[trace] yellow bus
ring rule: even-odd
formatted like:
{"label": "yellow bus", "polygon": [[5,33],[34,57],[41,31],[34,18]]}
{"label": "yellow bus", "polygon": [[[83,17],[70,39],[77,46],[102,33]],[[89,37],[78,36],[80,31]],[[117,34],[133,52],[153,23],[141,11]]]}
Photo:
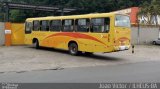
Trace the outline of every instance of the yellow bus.
{"label": "yellow bus", "polygon": [[48,17],[30,18],[26,19],[25,28],[25,44],[31,45],[32,44],[36,47],[34,48],[39,48],[40,46],[47,47],[55,48],[59,49],[68,50],[72,55],[76,55],[80,53],[86,53],[91,54],[95,52],[101,52],[105,53],[122,51],[127,50],[130,48],[131,40],[131,28],[130,20],[129,16],[124,14],[108,13],[97,13],[93,14],[78,15],[64,16],[52,16]]}

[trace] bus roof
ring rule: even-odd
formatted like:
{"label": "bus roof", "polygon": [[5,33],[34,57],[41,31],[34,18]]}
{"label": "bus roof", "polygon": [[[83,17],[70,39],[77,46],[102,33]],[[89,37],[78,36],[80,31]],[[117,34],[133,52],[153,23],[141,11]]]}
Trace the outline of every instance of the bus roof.
{"label": "bus roof", "polygon": [[[26,21],[39,20],[53,20],[56,19],[54,20],[58,19],[56,20],[61,19],[69,19],[82,18],[86,18],[99,17],[108,17],[116,15],[116,13],[93,13],[89,14],[77,15],[63,16],[52,16],[44,17],[30,18],[26,19]],[[123,15],[127,15],[125,14],[120,14]]]}

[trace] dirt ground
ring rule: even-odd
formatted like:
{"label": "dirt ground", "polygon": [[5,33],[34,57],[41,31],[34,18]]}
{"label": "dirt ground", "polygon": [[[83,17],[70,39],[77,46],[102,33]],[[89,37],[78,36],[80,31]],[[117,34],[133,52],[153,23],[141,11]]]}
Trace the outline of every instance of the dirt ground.
{"label": "dirt ground", "polygon": [[133,63],[149,61],[160,61],[160,46],[150,45],[138,45],[136,46],[135,47],[135,52],[133,55],[131,49],[127,51],[112,53],[104,53],[106,54],[100,53],[95,53],[94,55],[90,56],[83,55],[77,56],[72,56],[66,51],[59,50],[46,48],[42,48],[37,50],[29,46],[15,46],[7,47],[1,46],[0,49],[0,73],[11,72],[23,72],[28,71],[47,70],[52,70],[61,69],[78,67],[97,66],[116,65],[128,63],[128,64]]}

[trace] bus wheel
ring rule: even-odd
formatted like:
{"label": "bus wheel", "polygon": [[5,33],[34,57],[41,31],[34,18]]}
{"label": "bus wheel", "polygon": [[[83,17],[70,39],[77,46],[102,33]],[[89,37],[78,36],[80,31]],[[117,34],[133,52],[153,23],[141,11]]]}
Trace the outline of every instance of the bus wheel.
{"label": "bus wheel", "polygon": [[37,49],[39,49],[39,41],[38,40],[34,40],[36,41],[33,43],[33,47]]}
{"label": "bus wheel", "polygon": [[77,55],[78,53],[78,45],[75,43],[70,43],[69,46],[69,53],[72,55]]}

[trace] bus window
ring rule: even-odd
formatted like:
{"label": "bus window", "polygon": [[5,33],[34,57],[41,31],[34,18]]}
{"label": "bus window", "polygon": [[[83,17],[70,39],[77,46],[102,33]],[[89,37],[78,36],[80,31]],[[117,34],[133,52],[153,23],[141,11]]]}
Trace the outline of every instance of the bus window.
{"label": "bus window", "polygon": [[32,23],[30,22],[26,22],[25,25],[25,32],[26,34],[30,34],[32,30]]}
{"label": "bus window", "polygon": [[52,20],[50,23],[50,31],[61,31],[62,25],[62,24],[61,20]]}
{"label": "bus window", "polygon": [[77,19],[76,22],[76,31],[79,32],[89,32],[89,27],[90,23],[89,19]]}
{"label": "bus window", "polygon": [[45,20],[47,21],[41,21],[41,26],[40,30],[43,31],[49,31],[49,21]]}
{"label": "bus window", "polygon": [[63,23],[63,31],[66,32],[72,32],[74,29],[74,20],[64,20]]}
{"label": "bus window", "polygon": [[104,33],[109,32],[110,26],[110,19],[108,18],[95,18],[91,19],[91,32]]}
{"label": "bus window", "polygon": [[39,31],[40,27],[40,22],[38,21],[33,21],[33,31]]}

